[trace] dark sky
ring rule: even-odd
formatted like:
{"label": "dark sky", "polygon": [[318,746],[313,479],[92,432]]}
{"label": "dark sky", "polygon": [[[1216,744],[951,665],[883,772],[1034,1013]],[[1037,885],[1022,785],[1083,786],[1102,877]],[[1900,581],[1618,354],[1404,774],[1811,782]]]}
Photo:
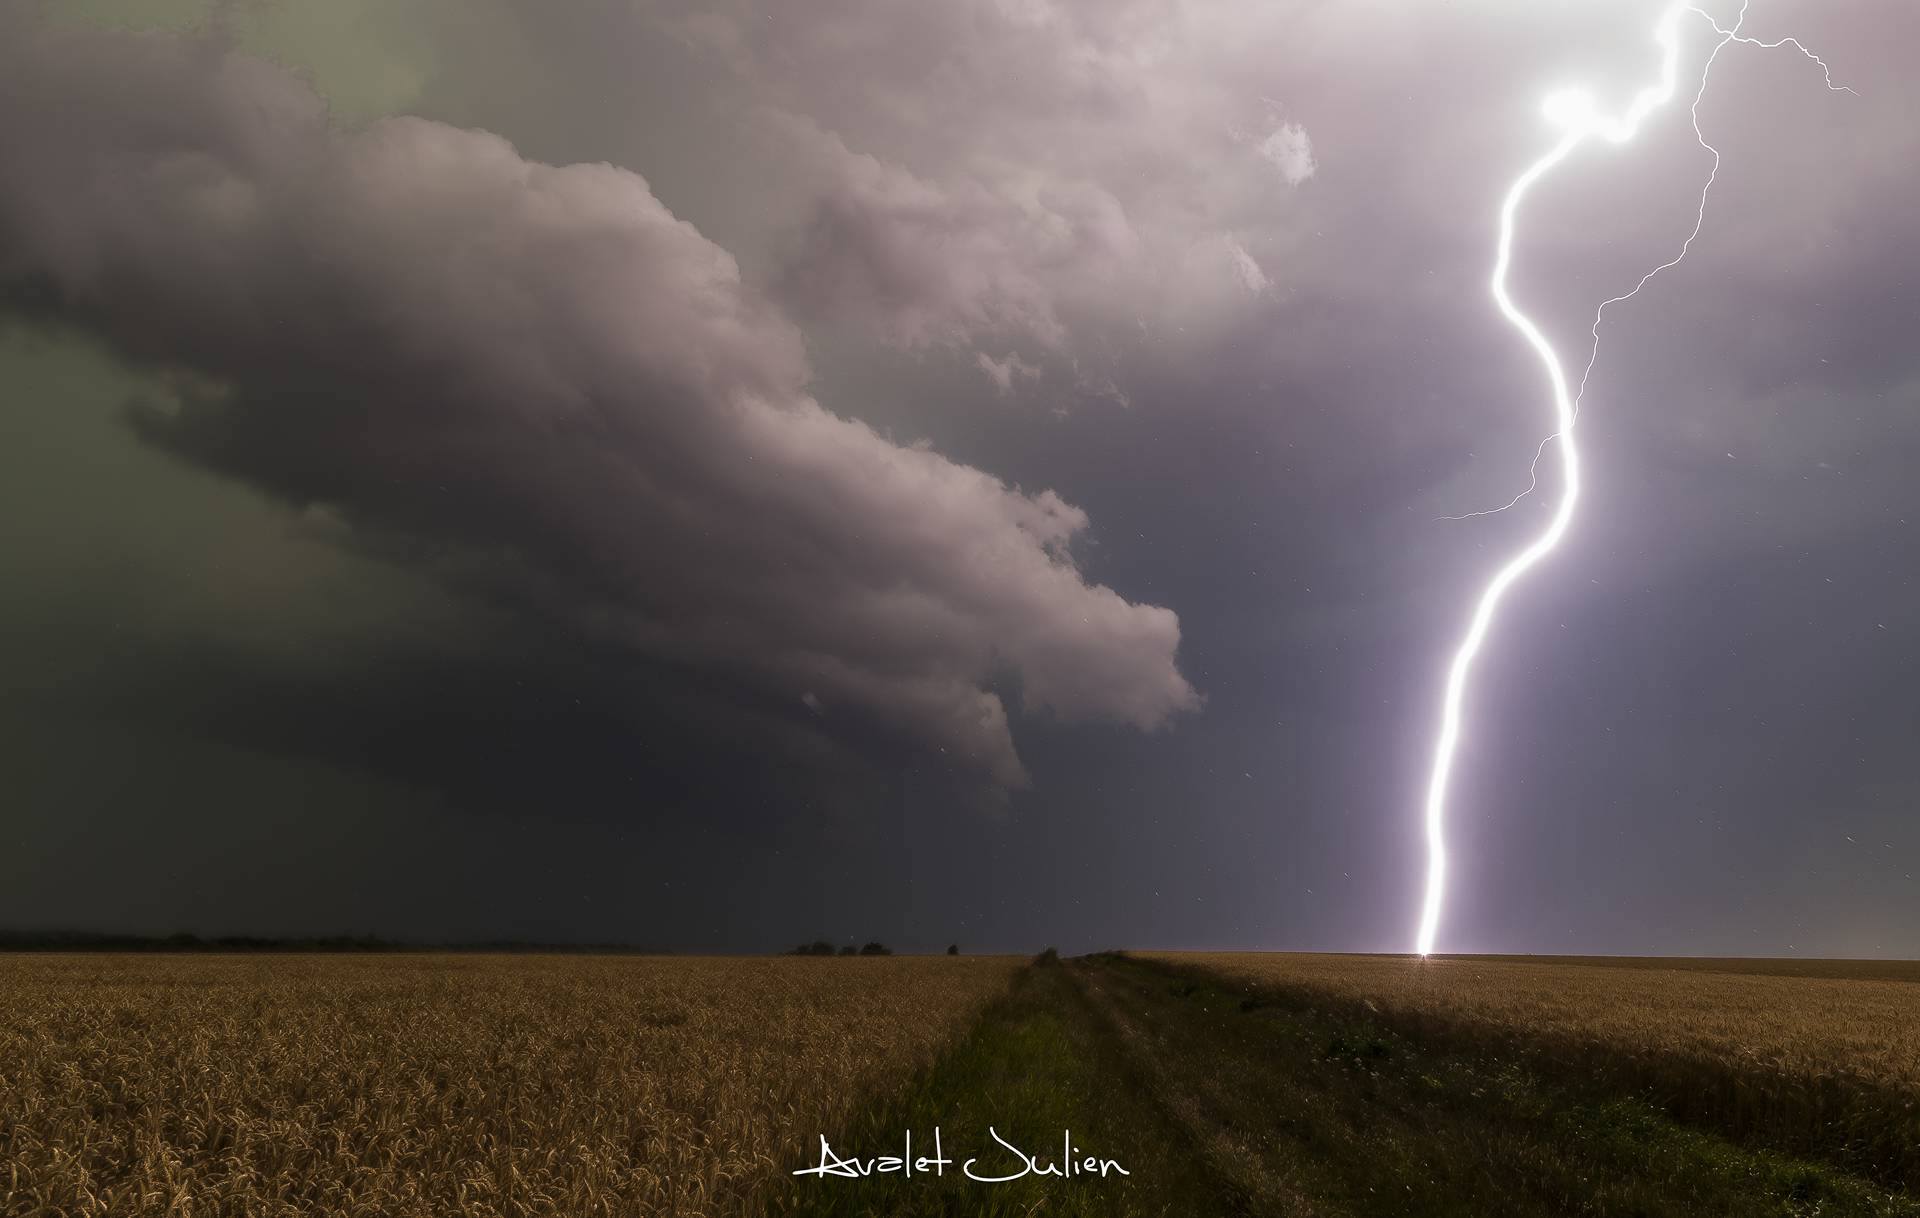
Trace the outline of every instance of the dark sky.
{"label": "dark sky", "polygon": [[[1539,98],[1583,81],[1616,106],[1655,70],[1654,5],[1612,0],[1164,4],[1163,0],[818,0],[803,6],[637,0],[0,4],[0,764],[6,803],[0,926],[630,941],[693,950],[765,950],[816,937],[977,950],[1127,946],[1406,951],[1421,895],[1420,804],[1445,661],[1481,582],[1545,522],[1557,475],[1506,514],[1449,521],[1518,493],[1551,414],[1540,368],[1486,295],[1501,193],[1552,138]],[[1506,602],[1474,682],[1452,804],[1453,881],[1439,945],[1451,951],[1920,955],[1920,585],[1920,206],[1920,10],[1905,0],[1751,3],[1747,33],[1802,37],[1857,94],[1834,92],[1793,48],[1728,47],[1697,115],[1724,160],[1689,257],[1609,315],[1580,427],[1588,484],[1569,538]],[[1527,200],[1514,290],[1578,365],[1594,307],[1679,249],[1712,162],[1678,104],[1626,148],[1590,147]],[[1683,74],[1689,97],[1712,31],[1689,20]]]}

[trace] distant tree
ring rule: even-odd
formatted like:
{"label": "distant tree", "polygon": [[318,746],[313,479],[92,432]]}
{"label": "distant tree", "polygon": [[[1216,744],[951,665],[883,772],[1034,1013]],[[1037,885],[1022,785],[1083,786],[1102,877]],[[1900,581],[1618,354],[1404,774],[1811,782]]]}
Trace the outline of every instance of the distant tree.
{"label": "distant tree", "polygon": [[956,956],[960,954],[959,949],[957,944],[951,944],[945,953],[950,956]]}
{"label": "distant tree", "polygon": [[860,954],[864,956],[881,956],[893,954],[891,950],[879,942],[875,941],[866,943],[860,950]]}
{"label": "distant tree", "polygon": [[792,950],[790,954],[802,956],[832,956],[836,954],[834,946],[829,942],[822,940],[817,940],[810,943],[802,944]]}
{"label": "distant tree", "polygon": [[1056,949],[1051,946],[1043,950],[1032,962],[1038,966],[1056,966],[1059,962],[1059,957]]}
{"label": "distant tree", "polygon": [[857,949],[851,945],[845,945],[839,949],[839,955],[844,957],[858,954]]}

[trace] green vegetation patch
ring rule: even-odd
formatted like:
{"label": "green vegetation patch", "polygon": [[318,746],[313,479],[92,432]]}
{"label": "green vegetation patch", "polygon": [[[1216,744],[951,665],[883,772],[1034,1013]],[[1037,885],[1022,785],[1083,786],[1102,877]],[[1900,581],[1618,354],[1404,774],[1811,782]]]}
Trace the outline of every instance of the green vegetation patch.
{"label": "green vegetation patch", "polygon": [[[824,1133],[838,1157],[869,1162],[877,1156],[903,1157],[905,1131],[913,1130],[915,1159],[933,1154],[933,1130],[939,1127],[941,1150],[951,1161],[940,1174],[890,1172],[859,1177],[786,1175],[772,1203],[772,1213],[815,1215],[1218,1215],[1245,1212],[1245,1205],[1224,1188],[1178,1124],[1158,1107],[1111,1028],[1093,1009],[1071,975],[1076,970],[1048,961],[1024,972],[1009,995],[989,1008],[977,1026],[898,1096],[837,1130],[795,1131],[792,1170],[820,1163],[818,1136]],[[990,1129],[1043,1166],[1059,1167],[1069,1130],[1078,1163],[1089,1157],[1118,1163],[1128,1173],[1084,1171],[1065,1177],[1034,1172],[1004,1183],[983,1183],[967,1178],[962,1161],[973,1157],[975,1174],[999,1176],[1022,1172],[1023,1161],[994,1141]]]}
{"label": "green vegetation patch", "polygon": [[1601,1094],[1516,1056],[1422,1042],[1363,1009],[1287,1001],[1182,968],[1107,956],[1090,962],[1080,974],[1097,1007],[1150,1068],[1160,1106],[1180,1114],[1192,1142],[1225,1146],[1214,1162],[1241,1193],[1305,1197],[1316,1214],[1741,1216],[1920,1215],[1920,1205],[1906,1195],[1827,1165],[1750,1147],[1677,1123],[1644,1097]]}

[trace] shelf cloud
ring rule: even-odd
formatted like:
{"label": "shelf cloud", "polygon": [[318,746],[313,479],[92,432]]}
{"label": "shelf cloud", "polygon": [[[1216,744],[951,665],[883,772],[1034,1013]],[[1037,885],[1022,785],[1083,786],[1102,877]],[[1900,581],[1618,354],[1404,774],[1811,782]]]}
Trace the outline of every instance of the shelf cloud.
{"label": "shelf cloud", "polygon": [[[848,705],[972,762],[1002,786],[1025,782],[1002,691],[1032,710],[1156,729],[1199,701],[1177,662],[1177,616],[1086,580],[1071,552],[1089,517],[1050,490],[1027,491],[919,445],[900,445],[813,398],[806,346],[779,303],[743,283],[734,257],[664,207],[640,175],[604,164],[541,165],[493,134],[405,116],[342,132],[312,89],[294,74],[206,39],[14,28],[0,54],[0,287],[12,312],[91,331],[132,361],[171,372],[176,392],[133,412],[142,436],[178,456],[339,520],[342,538],[603,645],[734,672],[824,719]],[[977,308],[1043,320],[1018,283],[988,278]],[[871,192],[913,211],[913,190],[876,171]],[[928,239],[920,223],[896,223],[884,240],[905,250]],[[940,287],[964,314],[968,285]]]}

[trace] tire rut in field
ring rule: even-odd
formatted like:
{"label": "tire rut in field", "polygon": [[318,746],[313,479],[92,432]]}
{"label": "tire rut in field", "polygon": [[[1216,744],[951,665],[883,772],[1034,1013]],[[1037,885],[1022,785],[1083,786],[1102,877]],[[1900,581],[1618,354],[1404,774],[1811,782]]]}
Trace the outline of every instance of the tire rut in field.
{"label": "tire rut in field", "polygon": [[1158,1045],[1171,1034],[1146,1004],[1131,1013],[1110,977],[1104,977],[1097,963],[1076,963],[1069,973],[1093,1010],[1106,1023],[1129,1066],[1159,1106],[1186,1133],[1211,1170],[1228,1183],[1235,1192],[1248,1199],[1250,1212],[1287,1218],[1331,1218],[1335,1212],[1313,1204],[1287,1180],[1276,1175],[1272,1163],[1257,1144],[1213,1115],[1214,1106],[1208,1102],[1209,1080],[1181,1079],[1166,1067]]}

